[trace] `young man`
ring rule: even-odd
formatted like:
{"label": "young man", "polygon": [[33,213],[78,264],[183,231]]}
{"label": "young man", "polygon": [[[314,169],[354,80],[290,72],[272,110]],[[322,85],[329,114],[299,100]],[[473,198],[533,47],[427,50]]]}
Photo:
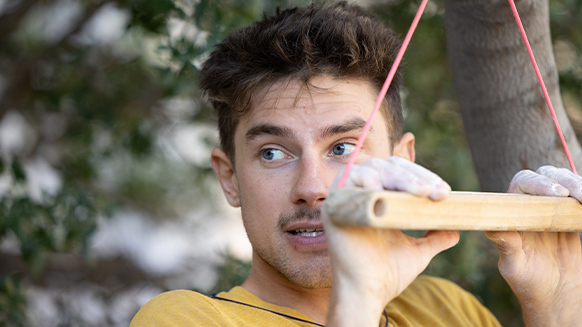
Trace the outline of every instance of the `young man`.
{"label": "young man", "polygon": [[[441,279],[418,276],[436,254],[456,244],[458,232],[432,231],[417,240],[398,231],[335,225],[328,220],[322,205],[337,176],[343,169],[374,103],[375,99],[400,45],[395,34],[357,7],[341,3],[329,6],[286,10],[244,29],[232,33],[216,48],[202,71],[201,84],[218,113],[221,147],[212,151],[212,164],[229,203],[241,208],[244,225],[253,248],[253,270],[242,286],[211,297],[188,291],[168,292],[153,299],[139,311],[130,326],[498,326],[496,319],[473,297],[453,284]],[[495,232],[487,235],[498,244],[501,253],[500,270],[522,303],[525,322],[529,326],[574,326],[582,295],[582,252],[578,233],[533,233]],[[347,182],[347,186],[404,191],[438,200],[448,197],[451,188],[436,175],[414,163],[414,135],[402,132],[402,118],[398,90],[402,80],[398,73],[389,91],[380,114],[375,120]],[[581,201],[582,178],[560,169],[546,166],[536,173],[529,171],[520,172],[509,187],[512,192],[565,196],[570,193]]]}

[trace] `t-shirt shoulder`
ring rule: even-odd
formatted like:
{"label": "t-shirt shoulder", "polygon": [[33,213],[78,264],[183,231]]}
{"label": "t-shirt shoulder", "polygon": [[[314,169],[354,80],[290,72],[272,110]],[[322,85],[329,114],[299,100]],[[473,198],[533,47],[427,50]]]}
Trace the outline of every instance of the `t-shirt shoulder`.
{"label": "t-shirt shoulder", "polygon": [[317,325],[309,317],[294,309],[281,307],[265,302],[261,300],[248,291],[241,287],[235,287],[229,291],[217,294],[215,299],[196,292],[181,290],[165,292],[155,297],[143,306],[132,320],[130,327],[155,327],[214,326],[242,326],[263,327],[280,326],[284,327],[311,326]]}
{"label": "t-shirt shoulder", "polygon": [[146,303],[138,312],[131,321],[130,327],[169,326],[224,326],[226,317],[218,314],[219,312],[214,306],[212,299],[205,295],[193,291],[185,290],[175,290],[162,293],[158,295]]}

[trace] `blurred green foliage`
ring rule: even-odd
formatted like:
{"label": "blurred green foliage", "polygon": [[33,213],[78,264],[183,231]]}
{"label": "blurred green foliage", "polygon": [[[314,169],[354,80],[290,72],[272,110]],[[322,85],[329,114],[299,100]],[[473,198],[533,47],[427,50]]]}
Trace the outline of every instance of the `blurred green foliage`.
{"label": "blurred green foliage", "polygon": [[252,267],[251,263],[246,261],[241,260],[233,256],[229,253],[224,254],[224,261],[218,273],[218,280],[215,285],[210,291],[206,292],[208,295],[225,291],[227,291],[236,286],[239,286],[243,283],[250,272]]}
{"label": "blurred green foliage", "polygon": [[21,326],[25,320],[26,308],[26,300],[22,291],[20,283],[18,280],[10,276],[0,277],[0,323],[6,327],[12,327]]}
{"label": "blurred green foliage", "polygon": [[[168,154],[161,138],[180,123],[213,124],[213,113],[202,100],[197,85],[199,68],[208,51],[230,31],[259,19],[263,11],[272,12],[277,6],[304,5],[312,1],[258,0],[191,1],[181,0],[76,1],[62,2],[22,0],[6,3],[0,10],[0,121],[13,111],[23,116],[28,126],[25,146],[8,152],[4,149],[0,158],[0,176],[9,182],[8,190],[0,194],[0,240],[12,235],[17,239],[22,258],[31,269],[27,280],[42,275],[44,257],[49,252],[75,251],[87,255],[88,240],[96,228],[98,215],[108,215],[117,209],[132,207],[160,220],[179,217],[189,210],[192,200],[207,197],[206,184],[212,178],[208,161],[194,162]],[[437,0],[430,2],[407,51],[404,89],[406,128],[417,136],[417,162],[438,173],[456,190],[479,190],[464,134],[446,57],[443,2]],[[499,275],[496,266],[496,249],[480,233],[464,233],[460,245],[438,257],[427,269],[428,273],[451,279],[477,295],[499,318],[504,326],[521,325],[517,302]],[[551,0],[550,7],[552,34],[556,45],[564,102],[576,130],[582,130],[581,65],[582,30],[579,26],[582,4],[575,0]],[[0,324],[10,326],[24,324],[26,305],[18,272],[0,270]],[[41,157],[60,175],[63,184],[56,193],[45,192],[40,199],[29,195],[26,164]],[[372,2],[370,9],[401,35],[406,33],[418,4],[402,0]],[[127,15],[120,38],[107,41],[94,40],[84,34],[92,19],[106,9]],[[214,292],[227,289],[242,282],[250,268],[249,263],[227,256]],[[69,26],[50,36],[45,25],[35,25],[60,4],[79,9]],[[214,146],[215,137],[207,137],[204,142]]]}

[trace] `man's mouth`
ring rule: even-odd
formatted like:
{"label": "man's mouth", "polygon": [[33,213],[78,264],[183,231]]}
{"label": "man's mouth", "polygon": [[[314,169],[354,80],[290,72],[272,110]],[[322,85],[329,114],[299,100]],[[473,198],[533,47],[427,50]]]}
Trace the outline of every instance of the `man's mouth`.
{"label": "man's mouth", "polygon": [[324,229],[297,229],[289,231],[292,234],[304,237],[316,237],[322,234],[324,234]]}

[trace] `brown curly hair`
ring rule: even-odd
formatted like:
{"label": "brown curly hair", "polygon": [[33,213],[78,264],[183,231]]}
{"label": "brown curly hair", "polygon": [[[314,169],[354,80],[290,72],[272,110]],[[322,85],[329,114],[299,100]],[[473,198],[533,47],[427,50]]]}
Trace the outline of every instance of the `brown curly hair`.
{"label": "brown curly hair", "polygon": [[[200,87],[218,114],[218,123],[221,146],[224,152],[234,161],[234,133],[240,118],[250,109],[253,96],[259,89],[283,80],[298,80],[309,86],[310,79],[319,75],[327,75],[339,79],[351,78],[369,81],[380,90],[401,46],[400,38],[391,30],[385,27],[380,19],[365,12],[361,7],[343,2],[320,6],[312,5],[304,8],[278,9],[272,17],[265,15],[261,21],[231,33],[217,46],[205,63],[200,76]],[[388,91],[382,109],[389,126],[391,144],[397,142],[402,133],[402,116],[399,89],[402,83],[402,76],[399,69]]]}

